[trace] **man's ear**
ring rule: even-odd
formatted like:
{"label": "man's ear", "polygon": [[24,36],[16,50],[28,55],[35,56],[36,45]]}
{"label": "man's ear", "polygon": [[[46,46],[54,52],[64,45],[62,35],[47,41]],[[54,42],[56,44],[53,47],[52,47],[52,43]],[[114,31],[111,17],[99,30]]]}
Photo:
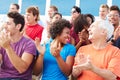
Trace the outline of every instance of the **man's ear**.
{"label": "man's ear", "polygon": [[21,24],[17,24],[16,28],[17,28],[19,31],[22,25]]}
{"label": "man's ear", "polygon": [[103,29],[101,33],[102,35],[106,35],[107,34],[107,30]]}

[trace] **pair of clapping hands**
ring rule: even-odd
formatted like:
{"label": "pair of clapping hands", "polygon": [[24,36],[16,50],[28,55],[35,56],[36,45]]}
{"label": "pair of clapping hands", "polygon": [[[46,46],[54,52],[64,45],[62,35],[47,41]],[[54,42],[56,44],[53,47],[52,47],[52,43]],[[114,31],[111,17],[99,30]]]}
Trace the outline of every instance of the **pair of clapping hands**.
{"label": "pair of clapping hands", "polygon": [[5,29],[5,28],[7,25],[5,22],[0,28],[0,46],[4,48],[6,48],[9,44],[10,46],[10,33],[7,33]]}
{"label": "pair of clapping hands", "polygon": [[[59,57],[60,55],[61,45],[60,44],[56,44],[52,43],[54,44],[51,43],[50,47],[50,51],[53,56],[55,57]],[[40,53],[42,54],[40,55],[44,55],[46,48],[45,50],[45,46],[41,46],[40,43],[40,39],[38,38],[35,39],[35,44],[37,49],[39,52]],[[57,47],[57,45],[58,45],[58,46]]]}
{"label": "pair of clapping hands", "polygon": [[88,55],[81,54],[77,54],[77,56],[75,58],[75,63],[77,63],[77,65],[73,66],[73,68],[81,71],[84,70],[91,70],[93,66],[90,60],[90,56]]}

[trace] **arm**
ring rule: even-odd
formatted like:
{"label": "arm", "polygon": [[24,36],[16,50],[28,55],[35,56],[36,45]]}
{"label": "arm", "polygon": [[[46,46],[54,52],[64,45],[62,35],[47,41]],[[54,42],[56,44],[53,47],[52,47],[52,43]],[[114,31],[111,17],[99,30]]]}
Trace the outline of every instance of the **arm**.
{"label": "arm", "polygon": [[[13,49],[9,46],[7,46],[6,49],[7,54],[10,60],[13,65],[17,70],[19,73],[22,73],[26,71],[32,62],[33,60],[33,55],[28,53],[26,53],[24,52],[21,58],[18,56],[16,54]],[[18,63],[19,63],[19,64],[18,65]]]}
{"label": "arm", "polygon": [[116,28],[111,38],[108,42],[109,44],[113,44],[120,36],[120,26]]}
{"label": "arm", "polygon": [[2,61],[2,55],[0,53],[0,65]]}
{"label": "arm", "polygon": [[72,67],[74,62],[74,57],[72,56],[68,56],[66,61],[65,63],[61,56],[58,57],[56,57],[57,62],[60,68],[65,75],[69,76],[70,75],[72,71]]}
{"label": "arm", "polygon": [[6,50],[6,54],[7,54],[9,59],[12,64],[16,69],[19,73],[24,73],[28,68],[32,62],[33,58],[33,55],[28,53],[24,52],[20,58],[15,52],[10,45],[11,37],[10,38],[10,33],[7,34],[3,32],[2,34],[1,32],[0,42],[0,46],[4,48]]}
{"label": "arm", "polygon": [[[77,70],[81,69],[82,70],[89,70],[95,73],[100,76],[106,80],[116,80],[116,75],[111,72],[111,71],[106,69],[102,69],[98,67],[97,67],[91,63],[90,58],[89,60],[89,55],[88,57],[84,55],[79,55],[79,60],[78,64],[76,68]],[[76,71],[77,76],[79,73],[77,75],[77,73]],[[74,71],[75,71],[75,70],[74,69]]]}
{"label": "arm", "polygon": [[117,76],[110,71],[111,70],[103,69],[99,68],[95,66],[92,66],[94,67],[90,70],[93,72],[102,77],[106,80],[116,80],[116,78]]}
{"label": "arm", "polygon": [[43,66],[43,60],[44,56],[45,48],[44,46],[40,46],[40,40],[41,39],[37,38],[35,40],[36,47],[39,53],[40,53],[36,61],[33,69],[33,73],[36,75],[39,75],[40,72],[42,72]]}
{"label": "arm", "polygon": [[44,55],[40,54],[36,61],[33,69],[33,73],[36,75],[38,75],[42,72],[43,66],[43,59]]}
{"label": "arm", "polygon": [[82,70],[77,66],[73,66],[72,73],[73,76],[77,78],[82,72]]}

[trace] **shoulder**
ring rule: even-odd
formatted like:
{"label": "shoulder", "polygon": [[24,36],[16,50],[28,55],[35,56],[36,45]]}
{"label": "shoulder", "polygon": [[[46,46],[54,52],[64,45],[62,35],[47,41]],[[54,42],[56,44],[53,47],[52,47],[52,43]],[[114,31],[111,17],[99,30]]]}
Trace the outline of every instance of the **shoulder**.
{"label": "shoulder", "polygon": [[44,29],[44,27],[39,24],[36,24],[37,27],[39,27],[39,29]]}
{"label": "shoulder", "polygon": [[67,43],[67,45],[66,43],[64,47],[72,49],[76,49],[74,45]]}
{"label": "shoulder", "polygon": [[120,49],[117,47],[109,44],[108,49],[109,47],[109,52],[111,50],[113,52],[120,52]]}
{"label": "shoulder", "polygon": [[77,53],[78,53],[82,51],[91,51],[93,49],[91,44],[89,44],[87,45],[82,46],[78,49]]}
{"label": "shoulder", "polygon": [[28,38],[27,38],[23,36],[20,42],[22,43],[20,44],[29,45],[27,46],[34,45],[35,47],[35,44],[32,39]]}

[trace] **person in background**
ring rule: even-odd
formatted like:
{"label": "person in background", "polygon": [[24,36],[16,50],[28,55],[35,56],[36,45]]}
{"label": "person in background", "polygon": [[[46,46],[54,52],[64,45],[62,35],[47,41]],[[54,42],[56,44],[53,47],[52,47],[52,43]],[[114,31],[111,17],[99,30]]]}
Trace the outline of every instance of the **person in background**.
{"label": "person in background", "polygon": [[114,27],[114,31],[113,35],[110,39],[109,43],[113,44],[113,45],[118,47],[119,49],[120,47],[120,10],[118,6],[116,5],[114,5],[110,7],[110,11],[108,16],[108,20],[112,23]]}
{"label": "person in background", "polygon": [[109,6],[106,4],[101,4],[99,10],[99,19],[106,20],[107,20],[107,16],[109,12]]}
{"label": "person in background", "polygon": [[84,14],[87,16],[87,20],[90,26],[95,20],[95,17],[91,14]]}
{"label": "person in background", "polygon": [[41,71],[42,73],[42,75],[41,80],[68,80],[68,76],[70,75],[72,71],[72,67],[74,62],[74,58],[76,51],[75,47],[67,42],[68,38],[69,40],[70,34],[70,30],[71,26],[69,22],[70,21],[68,21],[64,19],[60,19],[56,21],[55,21],[50,28],[50,33],[52,40],[44,46],[45,47],[40,46],[39,41],[39,39],[35,39],[37,40],[35,41],[37,49],[39,52],[40,53],[35,64],[34,69],[34,74],[38,75]]}
{"label": "person in background", "polygon": [[70,31],[70,36],[69,43],[73,44],[74,46],[76,44],[76,40],[79,40],[75,38],[78,38],[78,35],[75,33],[74,28],[74,22],[76,18],[80,15],[81,15],[81,9],[77,6],[73,6],[71,10],[71,17],[70,22],[72,26],[71,30]]}
{"label": "person in background", "polygon": [[[89,24],[87,20],[87,16],[83,14],[80,15],[75,19],[74,24],[74,30],[75,34],[72,36],[75,40],[75,44],[77,51],[79,48],[80,47],[84,45],[91,43],[90,42],[88,39],[88,29],[90,24]],[[75,35],[76,33],[76,37]]]}
{"label": "person in background", "polygon": [[70,22],[73,23],[76,18],[81,14],[81,9],[77,6],[73,6],[71,10],[71,18]]}
{"label": "person in background", "polygon": [[48,17],[49,17],[47,21],[49,25],[49,22],[51,22],[53,15],[53,14],[58,12],[58,8],[56,6],[52,5],[51,5],[48,10]]}
{"label": "person in background", "polygon": [[14,11],[19,12],[19,10],[20,8],[18,4],[14,3],[12,3],[11,5],[10,3],[9,12],[13,12]]}
{"label": "person in background", "polygon": [[9,12],[7,15],[7,22],[3,25],[4,29],[0,32],[0,65],[1,63],[0,68],[0,80],[32,80],[32,74],[33,64],[36,54],[36,49],[35,45],[33,41],[29,39],[24,37],[21,33],[24,27],[25,21],[24,22],[24,17],[20,14],[16,12]]}
{"label": "person in background", "polygon": [[50,33],[49,32],[52,22],[53,23],[58,20],[62,19],[62,14],[61,14],[57,12],[53,14],[52,19],[49,25],[45,28],[44,29],[42,33],[42,38],[40,43],[44,45],[45,44],[49,41],[50,37]]}
{"label": "person in background", "polygon": [[24,29],[25,33],[24,35],[27,37],[33,39],[31,40],[35,40],[35,38],[39,38],[41,41],[42,33],[42,32],[44,28],[40,25],[38,24],[39,16],[39,12],[38,7],[34,6],[31,6],[26,9],[25,20],[25,31]]}
{"label": "person in background", "polygon": [[114,46],[109,44],[107,41],[111,36],[113,34],[114,28],[112,24],[108,21],[104,20],[98,20],[100,21],[95,21],[95,22],[91,24],[90,28],[88,29],[89,33],[89,39],[92,43],[92,44],[80,47],[78,51],[77,52],[75,59],[75,63],[74,63],[72,75],[73,74],[76,78],[77,76],[77,80],[118,80],[116,79],[120,77],[120,65],[119,67],[120,61],[120,52],[119,48],[115,47]]}

